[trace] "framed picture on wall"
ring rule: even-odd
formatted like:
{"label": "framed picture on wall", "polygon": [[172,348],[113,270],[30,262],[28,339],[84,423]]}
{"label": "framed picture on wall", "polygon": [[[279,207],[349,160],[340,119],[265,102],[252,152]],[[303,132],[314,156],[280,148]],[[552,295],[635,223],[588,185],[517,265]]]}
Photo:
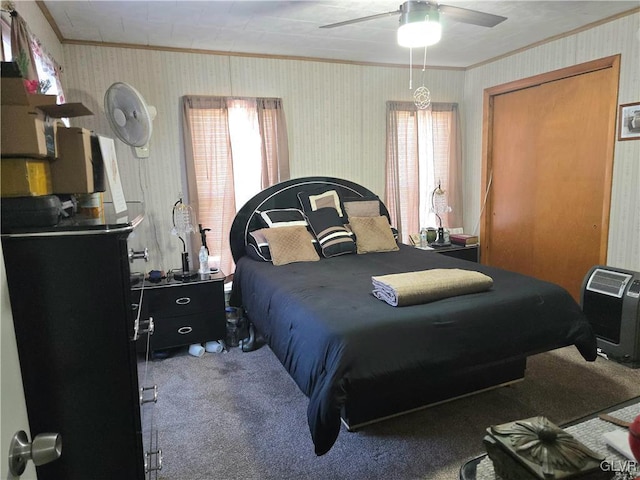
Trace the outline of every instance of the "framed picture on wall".
{"label": "framed picture on wall", "polygon": [[636,140],[640,139],[640,102],[624,104],[619,105],[618,130],[618,141],[631,140]]}

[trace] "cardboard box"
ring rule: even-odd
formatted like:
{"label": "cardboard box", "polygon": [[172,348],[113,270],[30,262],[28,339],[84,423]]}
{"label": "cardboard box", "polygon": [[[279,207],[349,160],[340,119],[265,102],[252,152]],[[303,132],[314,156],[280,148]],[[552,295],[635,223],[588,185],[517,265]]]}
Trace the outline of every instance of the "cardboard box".
{"label": "cardboard box", "polygon": [[3,156],[32,157],[56,157],[56,133],[57,125],[54,120],[47,120],[44,113],[38,109],[27,105],[1,105],[1,135],[0,152]]}
{"label": "cardboard box", "polygon": [[55,105],[57,102],[57,95],[35,94],[28,94],[24,86],[23,79],[19,78],[2,78],[1,83],[1,105],[19,105],[36,107],[42,105]]}
{"label": "cardboard box", "polygon": [[24,81],[20,76],[19,68],[15,62],[2,62],[0,83],[1,105],[2,114],[1,119],[2,128],[0,150],[1,156],[26,157],[57,157],[56,142],[57,119],[91,115],[93,113],[80,103],[55,104],[57,100],[56,95],[28,94],[24,85]]}
{"label": "cardboard box", "polygon": [[10,78],[2,77],[1,82],[0,100],[2,105],[22,105],[26,106],[30,104],[27,97],[27,92],[25,88],[23,79],[19,77]]}
{"label": "cardboard box", "polygon": [[57,105],[57,95],[35,94],[27,94],[28,101],[30,106],[36,107],[52,105]]}
{"label": "cardboard box", "polygon": [[37,196],[44,195],[48,195],[52,193],[52,186],[50,166],[48,159],[10,158],[2,158],[0,166],[1,170],[0,183],[0,193],[2,197]]}
{"label": "cardboard box", "polygon": [[94,180],[92,162],[91,131],[83,128],[73,127],[69,128],[57,128],[58,159],[51,163],[51,169],[53,193],[62,194],[94,193]]}
{"label": "cardboard box", "polygon": [[58,156],[56,131],[59,123],[61,129],[65,127],[58,118],[85,116],[93,113],[80,103],[55,104],[55,100],[51,104],[51,99],[47,99],[50,103],[43,103],[43,97],[56,97],[45,95],[32,95],[28,97],[36,97],[35,103],[41,103],[37,107],[21,105],[1,105],[2,117],[2,129],[0,149],[1,156],[16,156],[23,157],[27,156],[56,158]]}
{"label": "cardboard box", "polygon": [[21,78],[12,78],[2,77],[1,82],[1,88],[0,92],[1,96],[0,101],[2,105],[19,105],[36,107],[42,105],[55,105],[57,102],[57,97],[54,95],[38,94],[29,94],[24,85],[24,80]]}

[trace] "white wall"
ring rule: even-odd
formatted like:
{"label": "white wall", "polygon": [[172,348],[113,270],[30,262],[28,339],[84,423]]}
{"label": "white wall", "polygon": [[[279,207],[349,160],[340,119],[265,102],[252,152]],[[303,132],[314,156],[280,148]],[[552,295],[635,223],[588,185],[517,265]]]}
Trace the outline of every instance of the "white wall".
{"label": "white wall", "polygon": [[[283,99],[289,138],[292,177],[323,175],[341,177],[363,184],[381,196],[384,192],[386,100],[410,100],[408,69],[290,60],[283,60],[86,46],[66,45],[65,50],[66,62],[65,91],[69,101],[81,101],[96,114],[92,117],[85,117],[73,123],[112,136],[102,105],[104,93],[113,82],[120,81],[132,84],[158,112],[150,145],[151,154],[148,160],[135,159],[129,148],[117,140],[117,153],[126,196],[130,200],[146,200],[148,217],[129,244],[136,250],[144,246],[150,248],[151,262],[146,265],[134,264],[134,268],[154,268],[166,270],[180,266],[179,241],[170,235],[172,206],[182,188],[181,165],[183,158],[180,106],[181,96],[191,94],[279,97]],[[464,72],[456,70],[427,71],[426,83],[432,93],[434,101],[462,102]]]}
{"label": "white wall", "polygon": [[[621,67],[618,104],[640,102],[640,14],[636,13],[583,32],[557,40],[495,62],[469,70],[465,74],[464,100],[465,164],[465,228],[473,228],[468,222],[480,215],[482,151],[482,122],[484,89],[534,75],[621,53]],[[640,141],[616,141],[615,147],[608,256],[607,265],[640,271]],[[567,215],[571,215],[571,208],[566,204],[557,207],[566,209]]]}

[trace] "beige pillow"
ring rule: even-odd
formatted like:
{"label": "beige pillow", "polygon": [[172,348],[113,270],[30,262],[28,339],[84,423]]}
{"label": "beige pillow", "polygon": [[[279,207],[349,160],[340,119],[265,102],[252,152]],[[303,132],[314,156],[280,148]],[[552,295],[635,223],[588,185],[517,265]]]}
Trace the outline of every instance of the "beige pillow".
{"label": "beige pillow", "polygon": [[347,217],[376,217],[380,216],[380,204],[379,200],[365,200],[361,201],[344,201],[344,207]]}
{"label": "beige pillow", "polygon": [[357,253],[361,254],[377,252],[387,252],[400,250],[395,240],[389,224],[388,219],[384,216],[376,217],[349,217],[349,225],[356,237]]}
{"label": "beige pillow", "polygon": [[268,243],[273,265],[283,265],[296,262],[315,261],[319,261],[320,258],[313,244],[313,238],[305,226],[288,226],[282,227],[264,229],[262,232]]}

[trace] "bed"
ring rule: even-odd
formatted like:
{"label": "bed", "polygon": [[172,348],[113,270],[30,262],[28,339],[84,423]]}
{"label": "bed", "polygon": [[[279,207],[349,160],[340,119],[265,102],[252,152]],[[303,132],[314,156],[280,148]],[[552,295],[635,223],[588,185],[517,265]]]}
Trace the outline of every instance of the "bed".
{"label": "bed", "polygon": [[[444,401],[520,380],[524,377],[527,356],[574,344],[588,362],[596,359],[596,340],[578,305],[562,287],[533,278],[401,244],[394,251],[338,254],[325,259],[318,238],[311,237],[321,259],[275,265],[276,259],[265,259],[255,238],[260,231],[271,234],[280,229],[268,222],[269,216],[301,210],[309,221],[307,229],[314,232],[311,215],[330,210],[326,203],[328,192],[335,192],[343,209],[341,220],[357,223],[353,215],[345,216],[345,205],[358,212],[356,207],[378,201],[379,215],[388,221],[388,210],[372,192],[360,185],[346,180],[328,177],[307,177],[282,182],[259,193],[238,212],[230,233],[231,250],[236,264],[230,304],[243,308],[249,320],[259,332],[301,390],[310,399],[306,416],[317,456],[328,452],[337,439],[342,421],[351,431],[369,423]],[[490,290],[410,306],[394,307],[372,295],[372,276],[433,269],[457,269],[481,272],[493,280]],[[275,255],[276,241],[267,242]],[[315,207],[309,203],[309,198],[319,200]],[[356,232],[355,237],[365,239],[365,234]]]}

